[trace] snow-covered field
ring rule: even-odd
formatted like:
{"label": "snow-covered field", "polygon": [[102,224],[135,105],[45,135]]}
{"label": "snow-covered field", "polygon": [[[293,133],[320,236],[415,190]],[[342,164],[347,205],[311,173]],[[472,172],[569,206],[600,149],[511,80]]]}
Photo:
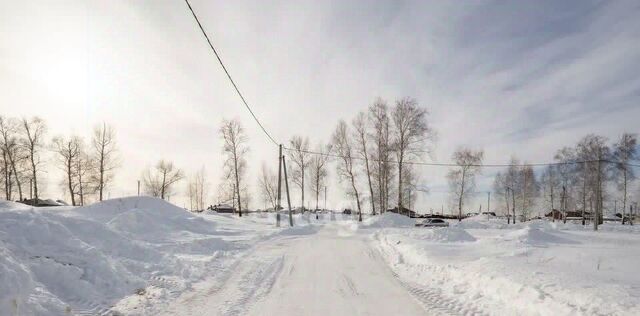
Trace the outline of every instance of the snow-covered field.
{"label": "snow-covered field", "polygon": [[253,214],[243,217],[190,213],[157,198],[125,198],[111,200],[85,207],[32,208],[17,203],[0,202],[0,315],[272,315],[388,315],[392,314],[499,315],[640,315],[640,228],[605,223],[597,233],[578,225],[539,221],[512,225],[482,216],[451,224],[449,228],[415,228],[415,220],[394,214],[365,218],[363,223],[356,222],[352,216],[322,214],[317,221],[313,215],[296,215],[294,228],[286,228],[287,219],[283,216],[282,227],[276,227],[274,214]]}
{"label": "snow-covered field", "polygon": [[599,232],[593,232],[589,226],[538,221],[508,225],[503,221],[478,216],[466,220],[459,224],[453,222],[451,228],[423,229],[409,229],[387,228],[375,233],[375,241],[383,255],[400,278],[429,293],[436,293],[440,304],[456,306],[472,306],[488,314],[507,315],[640,315],[640,227],[621,226],[617,224],[604,224]]}

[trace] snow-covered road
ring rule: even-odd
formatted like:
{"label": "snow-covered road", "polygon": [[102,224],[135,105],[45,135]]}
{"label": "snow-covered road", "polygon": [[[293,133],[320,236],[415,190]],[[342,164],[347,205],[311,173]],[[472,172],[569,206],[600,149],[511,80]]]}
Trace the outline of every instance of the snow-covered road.
{"label": "snow-covered road", "polygon": [[297,315],[422,315],[427,313],[418,300],[413,297],[407,287],[403,286],[368,242],[365,236],[352,233],[348,228],[338,225],[326,225],[316,233],[280,237],[264,243],[239,261],[231,275],[222,285],[205,281],[193,290],[184,294],[168,307],[165,313],[175,315]]}

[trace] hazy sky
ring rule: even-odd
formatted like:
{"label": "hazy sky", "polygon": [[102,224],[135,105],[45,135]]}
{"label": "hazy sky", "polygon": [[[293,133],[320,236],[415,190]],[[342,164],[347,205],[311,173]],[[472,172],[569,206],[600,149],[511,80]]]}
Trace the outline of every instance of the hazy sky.
{"label": "hazy sky", "polygon": [[[455,148],[462,145],[485,149],[485,163],[506,163],[512,154],[530,162],[549,161],[558,147],[572,145],[589,131],[615,139],[624,131],[637,132],[640,115],[640,3],[636,1],[309,1],[214,1],[192,0],[192,4],[226,64],[257,116],[277,140],[285,143],[293,135],[308,135],[313,143],[327,142],[339,118],[350,119],[379,96],[391,101],[409,95],[431,111],[429,120],[439,134],[434,160],[446,162]],[[88,136],[93,126],[103,121],[116,126],[122,163],[110,196],[134,195],[141,171],[161,158],[172,160],[189,174],[205,165],[215,191],[222,163],[218,129],[222,118],[238,118],[244,123],[251,142],[249,183],[255,188],[257,171],[264,160],[276,168],[277,152],[248,114],[216,61],[183,1],[0,1],[0,114],[17,117],[39,115],[49,123],[49,136],[76,134]],[[420,200],[418,209],[440,208],[444,197],[446,169],[421,168],[422,182],[434,191]],[[342,188],[333,178],[330,189],[330,206],[344,207]],[[47,196],[58,195],[60,176],[52,171],[47,174]],[[481,180],[479,191],[488,189],[489,177]],[[253,207],[263,206],[255,195]]]}

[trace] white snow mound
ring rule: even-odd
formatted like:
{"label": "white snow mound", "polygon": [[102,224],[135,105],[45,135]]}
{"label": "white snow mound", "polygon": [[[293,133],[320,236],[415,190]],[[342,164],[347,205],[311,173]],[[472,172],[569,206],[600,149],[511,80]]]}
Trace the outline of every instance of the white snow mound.
{"label": "white snow mound", "polygon": [[68,309],[73,314],[81,311],[106,309],[124,297],[133,294],[135,289],[147,287],[155,280],[177,278],[185,282],[171,285],[173,290],[179,290],[200,279],[207,274],[207,269],[216,269],[210,261],[230,250],[249,248],[248,244],[235,240],[239,234],[243,233],[242,228],[226,227],[218,230],[216,221],[224,219],[218,216],[211,216],[205,219],[159,199],[144,197],[134,197],[110,200],[84,207],[55,210],[26,208],[18,203],[5,202],[0,205],[0,310],[0,314],[39,315],[52,315],[64,314]]}
{"label": "white snow mound", "polygon": [[563,238],[551,233],[547,232],[542,229],[537,225],[530,225],[520,229],[516,230],[508,233],[504,235],[505,240],[509,240],[531,245],[546,245],[552,243],[573,243],[573,241]]}
{"label": "white snow mound", "polygon": [[415,224],[415,220],[404,215],[396,214],[397,213],[386,212],[386,213],[379,215],[369,217],[363,220],[362,226],[366,228],[380,228],[403,227],[413,227]]}

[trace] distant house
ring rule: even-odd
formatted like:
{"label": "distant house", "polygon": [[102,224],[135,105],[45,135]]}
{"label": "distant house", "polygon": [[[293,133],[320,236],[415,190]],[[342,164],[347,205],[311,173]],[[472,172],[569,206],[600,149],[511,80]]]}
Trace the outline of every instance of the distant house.
{"label": "distant house", "polygon": [[405,215],[412,218],[422,217],[414,211],[404,207],[399,211],[398,207],[395,207],[395,208],[387,210],[387,212],[390,212],[398,214]]}
{"label": "distant house", "polygon": [[51,199],[44,200],[40,199],[34,199],[25,199],[21,201],[16,201],[18,202],[32,206],[39,207],[47,207],[60,206],[64,206],[68,205],[68,204],[61,200],[55,201]]}
{"label": "distant house", "polygon": [[[554,209],[550,212],[545,214],[545,217],[550,218],[552,218],[556,220],[562,220],[563,218],[563,212],[562,212],[558,210]],[[582,217],[582,211],[578,210],[576,211],[567,211],[566,214],[567,219],[581,219]],[[591,213],[586,211],[584,215],[586,219],[590,219],[591,217]]]}
{"label": "distant house", "polygon": [[555,220],[560,220],[564,217],[563,216],[562,212],[559,211],[555,209],[552,210],[552,211],[546,214],[545,213],[545,217],[554,219]]}
{"label": "distant house", "polygon": [[219,213],[235,213],[236,211],[237,210],[233,207],[229,205],[225,204],[218,204],[210,207],[211,210],[216,212]]}

